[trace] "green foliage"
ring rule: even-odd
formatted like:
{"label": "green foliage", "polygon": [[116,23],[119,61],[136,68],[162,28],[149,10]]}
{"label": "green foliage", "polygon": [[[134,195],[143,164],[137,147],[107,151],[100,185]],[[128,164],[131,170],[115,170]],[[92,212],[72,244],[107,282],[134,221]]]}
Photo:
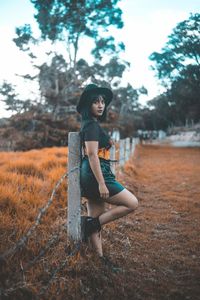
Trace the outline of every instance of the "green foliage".
{"label": "green foliage", "polygon": [[12,85],[12,84],[5,81],[4,81],[0,87],[0,93],[1,97],[0,100],[6,104],[6,109],[11,111],[14,112],[20,113],[21,112],[30,109],[31,105],[30,101],[29,100],[25,101],[23,101],[19,99],[19,95],[15,92],[15,86]]}
{"label": "green foliage", "polygon": [[[173,30],[165,46],[160,53],[156,52],[151,54],[150,58],[155,64],[153,68],[156,72],[158,78],[168,91],[150,103],[157,111],[161,115],[166,116],[167,123],[169,124],[173,123],[181,125],[185,124],[189,120],[196,122],[200,121],[200,103],[199,99],[200,91],[200,41],[199,43],[200,35],[200,13],[190,15],[189,19],[179,23],[177,25]],[[164,103],[168,105],[168,109],[164,104]]]}
{"label": "green foliage", "polygon": [[[109,30],[111,26],[119,29],[123,27],[122,14],[121,10],[117,5],[120,0],[79,0],[75,1],[67,0],[31,0],[36,10],[35,18],[41,31],[41,39],[36,40],[33,36],[30,25],[27,24],[16,29],[16,37],[14,41],[18,47],[29,55],[34,65],[38,70],[38,74],[37,78],[28,74],[23,76],[25,79],[32,80],[38,79],[41,95],[41,111],[50,113],[53,119],[57,120],[62,117],[66,118],[68,111],[75,113],[75,106],[82,89],[89,81],[103,86],[112,87],[115,95],[112,107],[116,115],[120,112],[122,124],[130,128],[130,122],[134,124],[134,117],[133,113],[139,108],[138,101],[139,93],[147,94],[147,90],[143,87],[138,91],[129,84],[125,87],[120,87],[120,81],[126,68],[129,68],[130,64],[126,61],[122,61],[119,57],[120,52],[125,50],[125,46],[122,42],[116,43],[114,37],[110,35]],[[36,56],[32,53],[31,48],[32,44],[38,44],[47,39],[53,42],[59,42],[64,44],[68,58],[54,52],[48,51],[48,61],[38,66],[35,62]],[[85,59],[83,54],[80,59],[77,58],[80,50],[81,42],[84,42],[84,37],[89,37],[94,43],[94,48],[90,49],[94,59],[93,63],[89,64]]]}
{"label": "green foliage", "polygon": [[160,53],[154,51],[150,56],[150,60],[154,61],[155,65],[154,70],[156,70],[158,78],[162,80],[170,79],[170,82],[180,76],[185,74],[181,72],[186,69],[188,65],[193,65],[200,66],[200,45],[199,41],[200,35],[200,14],[191,14],[188,20],[178,23],[176,27],[174,28],[172,33],[169,37],[168,41],[165,46]]}
{"label": "green foliage", "polygon": [[128,114],[131,114],[131,116],[134,120],[133,112],[137,110],[139,107],[138,100],[139,94],[137,90],[132,87],[133,86],[129,84],[128,83],[126,87],[118,87],[120,88],[116,89],[115,95],[116,94],[115,106],[120,107],[120,119],[122,123],[126,123],[127,122]]}
{"label": "green foliage", "polygon": [[16,32],[17,38],[14,38],[13,40],[18,48],[23,51],[27,51],[30,50],[29,44],[31,43],[35,43],[37,42],[35,38],[31,35],[33,34],[32,31],[30,24],[24,24],[26,25],[16,28]]}
{"label": "green foliage", "polygon": [[197,123],[200,119],[200,96],[199,98],[200,92],[200,66],[189,65],[186,69],[181,72],[181,76],[174,81],[173,82],[171,88],[168,92],[168,97],[169,101],[172,105],[175,104],[176,114],[177,119],[180,124],[184,124],[187,120],[191,120]]}
{"label": "green foliage", "polygon": [[94,57],[98,60],[101,60],[104,54],[117,56],[120,52],[125,50],[125,46],[122,42],[117,45],[115,43],[114,37],[110,36],[110,37],[96,39],[96,46],[91,52]]}
{"label": "green foliage", "polygon": [[[148,124],[149,128],[148,126],[147,128],[155,130],[162,129],[167,129],[168,126],[174,123],[174,117],[173,119],[174,113],[174,103],[169,103],[169,98],[167,94],[163,94],[158,96],[152,100],[148,102],[148,105],[150,109],[149,112],[145,111],[145,115],[147,116]],[[145,119],[146,124],[144,125],[147,125],[147,121]]]}
{"label": "green foliage", "polygon": [[[33,36],[31,26],[27,24],[16,29],[16,33],[17,37],[13,39],[16,44],[22,51],[26,51],[31,58],[34,65],[38,70],[38,78],[43,104],[46,109],[54,115],[64,106],[75,105],[80,94],[80,88],[84,83],[89,81],[108,86],[112,85],[116,87],[120,84],[118,80],[129,65],[128,63],[119,59],[119,53],[125,49],[123,42],[116,44],[114,37],[110,36],[108,32],[110,26],[115,27],[119,29],[123,27],[122,16],[122,11],[117,5],[120,0],[99,0],[95,1],[89,0],[80,0],[76,1],[66,0],[31,0],[36,10],[35,18],[41,31],[41,36],[42,40],[48,39],[54,42],[60,41],[65,45],[68,56],[68,61],[60,54],[49,52],[48,57],[49,63],[46,62],[39,66],[33,61],[36,57],[31,51],[31,45],[39,42],[39,38],[37,41]],[[79,47],[83,37],[89,37],[94,41],[95,49],[90,49],[94,58],[94,62],[91,66],[85,61],[84,56],[77,61],[77,54],[80,49]],[[110,61],[101,62],[104,56],[111,57]],[[26,74],[23,78],[34,80],[33,76]]]}
{"label": "green foliage", "polygon": [[74,77],[71,69],[70,64],[66,63],[62,55],[57,55],[52,57],[50,65],[46,63],[38,67],[39,69],[39,82],[41,93],[43,97],[44,104],[48,107],[48,111],[55,112],[62,106],[72,105],[76,105],[77,101],[77,98],[80,94],[80,88],[84,83],[85,81],[90,80],[95,83],[100,85],[107,86],[114,84],[118,85],[117,78],[121,78],[127,64],[118,62],[118,58],[114,57],[108,62],[104,64],[101,64],[97,62],[90,66],[84,59],[80,59],[77,63],[76,72],[76,77]]}
{"label": "green foliage", "polygon": [[37,11],[35,17],[40,27],[40,29],[44,38],[48,38],[52,41],[62,39],[67,31],[69,35],[69,40],[75,42],[77,37],[82,34],[95,38],[98,34],[99,31],[102,27],[105,31],[111,25],[117,26],[117,28],[123,28],[123,23],[121,19],[122,11],[117,6],[119,0],[99,0],[95,1],[91,0],[78,0],[74,1],[68,0],[45,0],[31,0]]}
{"label": "green foliage", "polygon": [[[79,0],[75,1],[67,0],[53,0],[49,1],[39,0],[31,0],[37,11],[35,16],[42,34],[42,38],[47,39],[47,38],[53,41],[61,40],[66,42],[68,49],[71,66],[75,66],[76,62],[80,39],[85,36],[92,38],[96,43],[96,51],[93,49],[93,55],[97,58],[101,58],[99,51],[101,48],[101,52],[111,50],[114,52],[116,50],[113,37],[106,38],[102,38],[102,32],[107,32],[110,26],[114,26],[120,29],[123,25],[122,18],[121,19],[122,13],[121,9],[117,7],[119,0],[99,0],[95,1],[91,0]],[[124,49],[124,44],[119,44],[119,48]]]}

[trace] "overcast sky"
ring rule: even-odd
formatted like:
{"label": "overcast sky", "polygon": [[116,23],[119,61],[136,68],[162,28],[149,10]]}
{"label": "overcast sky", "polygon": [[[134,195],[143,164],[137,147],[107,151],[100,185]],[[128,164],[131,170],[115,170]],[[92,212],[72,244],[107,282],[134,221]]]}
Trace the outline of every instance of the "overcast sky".
{"label": "overcast sky", "polygon": [[[131,63],[130,71],[125,74],[123,78],[123,84],[129,82],[136,88],[144,85],[148,91],[148,97],[141,97],[140,102],[144,104],[147,100],[152,98],[162,92],[162,88],[156,80],[154,72],[150,70],[151,63],[148,58],[151,53],[155,51],[160,51],[166,42],[168,36],[177,23],[189,17],[191,13],[199,12],[200,0],[192,0],[188,1],[178,0],[155,0],[151,1],[147,0],[121,0],[120,5],[123,12],[124,28],[121,30],[111,30],[111,34],[113,34],[118,41],[123,41],[126,47],[126,50],[122,57]],[[22,84],[22,80],[14,74],[24,74],[32,72],[32,68],[27,56],[16,48],[12,40],[15,35],[15,28],[25,24],[30,23],[34,30],[35,34],[39,34],[38,27],[34,19],[35,9],[29,0],[8,0],[0,2],[0,35],[1,39],[0,56],[0,84],[5,79],[17,85],[17,90],[30,98],[34,98],[34,92],[38,87],[32,88],[32,93],[27,85]],[[42,63],[45,58],[44,53],[48,48],[48,43],[40,52],[40,62]],[[6,117],[8,114],[0,101],[0,117]],[[89,55],[85,57],[86,50],[79,55],[89,60]]]}

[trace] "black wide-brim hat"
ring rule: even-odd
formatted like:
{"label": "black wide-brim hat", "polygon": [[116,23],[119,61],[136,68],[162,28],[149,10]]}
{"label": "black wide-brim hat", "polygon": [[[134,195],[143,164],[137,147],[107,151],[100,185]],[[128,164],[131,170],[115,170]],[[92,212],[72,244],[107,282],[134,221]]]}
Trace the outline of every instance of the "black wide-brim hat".
{"label": "black wide-brim hat", "polygon": [[87,106],[91,104],[89,100],[90,100],[90,97],[88,97],[92,94],[96,94],[103,95],[105,96],[105,104],[107,107],[112,100],[113,96],[113,95],[112,91],[108,88],[102,87],[98,87],[98,86],[94,84],[90,84],[88,85],[87,85],[80,97],[79,101],[76,108],[79,113],[81,113],[82,108]]}

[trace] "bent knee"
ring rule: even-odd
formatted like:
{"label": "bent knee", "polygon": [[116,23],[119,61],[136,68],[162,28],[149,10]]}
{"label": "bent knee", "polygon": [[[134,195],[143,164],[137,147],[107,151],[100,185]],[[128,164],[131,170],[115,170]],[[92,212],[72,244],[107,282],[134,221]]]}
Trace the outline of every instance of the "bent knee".
{"label": "bent knee", "polygon": [[138,205],[138,199],[133,195],[132,194],[131,200],[129,202],[129,207],[130,211],[135,211],[133,210],[137,209]]}

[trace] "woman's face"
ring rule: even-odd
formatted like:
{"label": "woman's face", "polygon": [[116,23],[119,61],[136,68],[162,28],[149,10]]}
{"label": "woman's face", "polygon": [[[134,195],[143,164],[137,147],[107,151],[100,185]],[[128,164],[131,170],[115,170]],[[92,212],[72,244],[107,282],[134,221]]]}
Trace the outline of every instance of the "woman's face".
{"label": "woman's face", "polygon": [[97,97],[98,98],[94,100],[91,106],[91,112],[93,116],[97,118],[103,115],[103,114],[105,107],[105,102],[104,98],[100,95],[101,96]]}

